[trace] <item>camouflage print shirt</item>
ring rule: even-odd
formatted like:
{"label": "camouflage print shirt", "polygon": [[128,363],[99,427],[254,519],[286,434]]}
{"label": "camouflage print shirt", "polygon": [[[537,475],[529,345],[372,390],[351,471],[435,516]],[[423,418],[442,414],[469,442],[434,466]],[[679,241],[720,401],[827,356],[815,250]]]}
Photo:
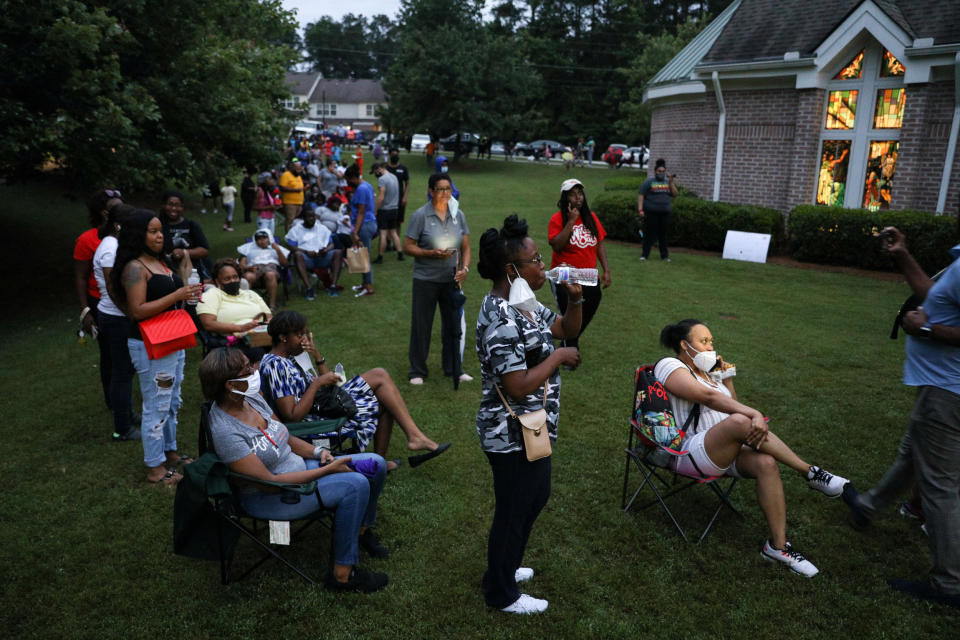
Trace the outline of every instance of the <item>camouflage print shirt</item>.
{"label": "camouflage print shirt", "polygon": [[[496,381],[517,416],[543,408],[543,386],[520,400],[507,396],[499,378],[504,374],[534,367],[548,357],[554,350],[553,339],[550,329],[558,315],[541,304],[531,320],[521,312],[509,306],[508,301],[490,292],[482,302],[477,322],[476,345],[482,373],[482,397],[477,416],[477,429],[483,451],[499,453],[517,452],[522,450],[520,428],[511,425],[510,416],[493,385]],[[558,371],[554,371],[549,378],[550,385],[546,405],[548,430],[551,440],[556,440],[559,411],[560,377]]]}

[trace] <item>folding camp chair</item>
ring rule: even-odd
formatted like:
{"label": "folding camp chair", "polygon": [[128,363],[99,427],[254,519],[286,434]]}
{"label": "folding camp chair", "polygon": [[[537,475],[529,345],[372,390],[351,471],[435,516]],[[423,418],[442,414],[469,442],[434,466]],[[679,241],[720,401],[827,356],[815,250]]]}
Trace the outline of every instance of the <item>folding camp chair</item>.
{"label": "folding camp chair", "polygon": [[[645,365],[636,369],[634,391],[631,401],[631,416],[630,420],[621,508],[628,512],[643,490],[649,488],[655,497],[637,508],[641,511],[659,503],[686,542],[690,542],[687,534],[667,504],[667,499],[690,488],[700,486],[708,487],[717,499],[718,504],[696,543],[702,542],[725,507],[742,517],[729,499],[737,481],[736,477],[710,477],[690,476],[679,474],[666,466],[672,457],[690,455],[685,451],[679,451],[662,446],[651,440],[643,427],[644,414],[652,402],[661,406],[656,407],[673,419],[666,393],[661,384],[654,378],[653,371],[655,365]],[[627,500],[631,464],[636,466],[642,477],[640,485]],[[688,419],[699,420],[699,406],[696,406]]]}
{"label": "folding camp chair", "polygon": [[[303,496],[316,492],[316,481],[302,484],[279,483],[260,480],[230,471],[218,458],[212,446],[209,415],[211,403],[207,402],[201,407],[200,446],[201,457],[194,463],[185,467],[185,478],[181,482],[183,489],[178,486],[177,511],[186,501],[188,492],[199,493],[212,504],[212,513],[216,522],[216,550],[220,563],[222,584],[226,585],[230,580],[237,539],[242,536],[252,541],[262,552],[262,556],[232,580],[241,580],[269,559],[276,559],[311,584],[318,584],[317,580],[278,552],[275,547],[263,538],[268,529],[263,520],[254,517],[243,511],[237,488],[238,484],[254,484],[266,489],[279,490],[284,494],[281,499],[288,503],[297,503]],[[334,546],[332,540],[335,509],[322,507],[306,517],[296,521],[302,525],[290,533],[292,540],[313,524],[319,522],[331,531],[330,554],[330,566],[328,570],[332,568]],[[179,527],[175,522],[175,549],[180,553],[197,557],[209,557],[209,552],[183,551],[183,538],[197,534],[187,531],[190,527],[181,523]],[[201,526],[207,521],[201,518],[195,521]],[[186,532],[179,540],[178,536]]]}

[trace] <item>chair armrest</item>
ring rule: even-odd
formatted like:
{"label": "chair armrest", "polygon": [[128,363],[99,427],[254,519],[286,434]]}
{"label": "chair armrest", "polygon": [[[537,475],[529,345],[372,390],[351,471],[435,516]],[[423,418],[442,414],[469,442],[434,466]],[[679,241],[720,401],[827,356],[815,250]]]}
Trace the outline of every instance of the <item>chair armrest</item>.
{"label": "chair armrest", "polygon": [[307,421],[286,423],[286,426],[291,435],[298,436],[319,433],[336,432],[340,433],[347,418],[332,418],[313,421]]}

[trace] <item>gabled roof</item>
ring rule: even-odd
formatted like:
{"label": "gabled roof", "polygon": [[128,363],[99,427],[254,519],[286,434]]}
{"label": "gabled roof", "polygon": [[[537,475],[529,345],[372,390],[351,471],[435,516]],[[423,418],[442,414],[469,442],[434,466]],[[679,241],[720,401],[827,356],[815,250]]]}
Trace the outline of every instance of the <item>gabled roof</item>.
{"label": "gabled roof", "polygon": [[320,72],[287,72],[285,75],[285,84],[293,95],[309,95],[315,84],[321,77]]}
{"label": "gabled roof", "polygon": [[320,79],[309,98],[309,102],[314,103],[328,102],[335,103],[366,103],[370,104],[387,102],[380,80],[362,79],[348,79],[344,80],[326,79]]}
{"label": "gabled roof", "polygon": [[689,78],[695,66],[699,63],[711,48],[741,4],[741,0],[734,0],[721,14],[708,25],[666,65],[658,71],[648,83],[652,85],[661,84]]}
{"label": "gabled roof", "polygon": [[738,10],[727,21],[719,37],[713,38],[713,44],[700,62],[707,64],[759,61],[781,59],[787,52],[798,52],[801,57],[811,56],[820,44],[858,7],[866,2],[871,2],[914,39],[932,38],[936,45],[960,42],[960,3],[955,0],[743,0]]}

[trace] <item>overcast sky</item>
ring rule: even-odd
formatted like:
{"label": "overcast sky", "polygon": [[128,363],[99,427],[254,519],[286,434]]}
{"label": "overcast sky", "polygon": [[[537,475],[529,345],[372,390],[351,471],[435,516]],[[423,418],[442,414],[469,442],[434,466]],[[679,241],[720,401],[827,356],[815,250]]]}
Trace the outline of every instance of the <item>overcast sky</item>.
{"label": "overcast sky", "polygon": [[346,13],[371,17],[378,14],[384,14],[392,18],[399,12],[400,0],[283,0],[284,7],[289,10],[296,10],[301,30],[309,23],[315,22],[324,16],[329,16],[336,20],[340,20]]}

